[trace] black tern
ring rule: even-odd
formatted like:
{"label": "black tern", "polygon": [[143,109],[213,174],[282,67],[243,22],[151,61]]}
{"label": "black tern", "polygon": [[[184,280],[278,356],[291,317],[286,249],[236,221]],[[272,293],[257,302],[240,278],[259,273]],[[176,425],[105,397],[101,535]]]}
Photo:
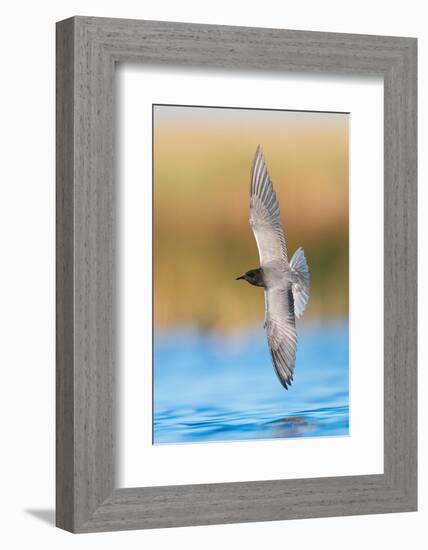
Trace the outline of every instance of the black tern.
{"label": "black tern", "polygon": [[297,347],[296,319],[302,316],[309,298],[309,271],[303,248],[298,248],[289,263],[278,201],[263,157],[262,148],[258,146],[252,166],[250,185],[250,222],[258,248],[261,267],[248,271],[236,280],[243,279],[252,285],[264,288],[265,302],[265,321],[264,326],[274,367],[280,382],[287,391],[293,379]]}

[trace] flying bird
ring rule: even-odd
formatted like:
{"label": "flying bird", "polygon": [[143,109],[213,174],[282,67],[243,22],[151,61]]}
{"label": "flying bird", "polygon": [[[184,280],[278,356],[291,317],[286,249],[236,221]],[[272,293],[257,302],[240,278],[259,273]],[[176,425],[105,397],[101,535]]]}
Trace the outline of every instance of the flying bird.
{"label": "flying bird", "polygon": [[289,261],[278,201],[266,166],[261,147],[258,145],[252,167],[250,185],[250,223],[257,244],[260,261],[260,267],[248,271],[236,280],[243,279],[252,285],[264,288],[265,302],[265,319],[264,326],[273,363],[277,375],[284,388],[288,389],[293,379],[297,347],[296,319],[302,316],[309,298],[309,270],[303,249],[300,246]]}

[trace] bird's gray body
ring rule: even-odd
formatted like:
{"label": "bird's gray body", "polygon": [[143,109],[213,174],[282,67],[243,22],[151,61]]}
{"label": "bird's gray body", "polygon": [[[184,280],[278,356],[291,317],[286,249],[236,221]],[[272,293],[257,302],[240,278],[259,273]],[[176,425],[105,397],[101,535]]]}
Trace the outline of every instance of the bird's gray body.
{"label": "bird's gray body", "polygon": [[289,262],[278,202],[269,176],[261,149],[258,146],[252,167],[250,189],[250,223],[258,246],[260,261],[260,268],[248,272],[242,277],[255,286],[263,286],[265,295],[265,326],[269,346],[275,370],[282,385],[287,389],[293,379],[297,347],[297,338],[295,319],[302,315],[309,298],[309,272],[303,249],[299,248]]}

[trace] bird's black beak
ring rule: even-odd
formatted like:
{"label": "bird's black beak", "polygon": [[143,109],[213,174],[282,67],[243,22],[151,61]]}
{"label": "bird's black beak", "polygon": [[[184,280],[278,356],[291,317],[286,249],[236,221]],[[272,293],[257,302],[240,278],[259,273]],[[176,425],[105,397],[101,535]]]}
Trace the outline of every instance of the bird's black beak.
{"label": "bird's black beak", "polygon": [[236,280],[245,279],[245,276],[243,275],[241,276],[236,278]]}

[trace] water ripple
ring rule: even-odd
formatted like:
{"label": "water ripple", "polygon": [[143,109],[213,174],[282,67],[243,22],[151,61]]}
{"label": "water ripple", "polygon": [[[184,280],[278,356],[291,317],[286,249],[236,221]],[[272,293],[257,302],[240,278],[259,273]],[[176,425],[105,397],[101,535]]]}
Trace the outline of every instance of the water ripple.
{"label": "water ripple", "polygon": [[279,384],[273,371],[262,331],[253,331],[233,337],[194,331],[157,332],[155,342],[154,385],[154,412],[153,427],[155,444],[234,440],[332,436],[347,435],[349,430],[348,328],[346,322],[308,327],[299,330],[299,348],[293,385],[287,393]]}

